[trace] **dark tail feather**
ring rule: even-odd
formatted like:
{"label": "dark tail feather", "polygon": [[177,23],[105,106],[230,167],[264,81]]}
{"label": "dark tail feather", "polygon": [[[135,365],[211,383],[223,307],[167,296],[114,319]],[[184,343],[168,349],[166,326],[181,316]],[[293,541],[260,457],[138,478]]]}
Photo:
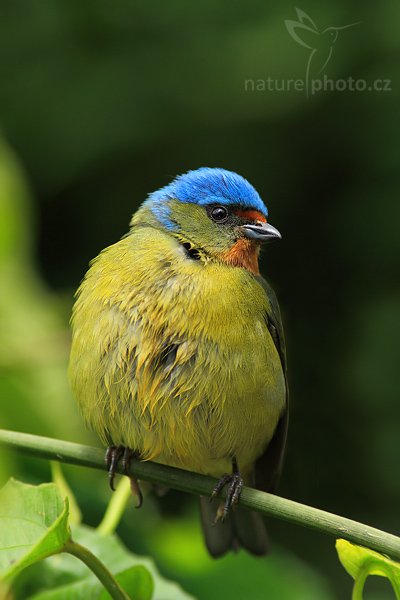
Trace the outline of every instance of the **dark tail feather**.
{"label": "dark tail feather", "polygon": [[219,557],[231,550],[236,551],[241,547],[253,554],[259,556],[267,554],[268,550],[268,538],[264,522],[259,514],[239,508],[229,513],[223,523],[219,522],[213,525],[215,517],[220,501],[216,499],[210,502],[208,498],[202,497],[200,499],[201,521],[206,545],[209,552],[215,558]]}

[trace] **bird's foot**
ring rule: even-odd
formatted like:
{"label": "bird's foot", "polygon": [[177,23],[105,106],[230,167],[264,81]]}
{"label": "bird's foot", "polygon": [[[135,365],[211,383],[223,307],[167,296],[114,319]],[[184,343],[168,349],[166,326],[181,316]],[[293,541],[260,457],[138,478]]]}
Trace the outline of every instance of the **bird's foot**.
{"label": "bird's foot", "polygon": [[108,471],[109,484],[112,491],[115,491],[114,482],[115,476],[120,462],[124,473],[130,480],[131,490],[133,495],[136,499],[136,508],[139,508],[143,502],[143,496],[138,482],[135,476],[130,473],[130,463],[132,458],[137,457],[137,453],[129,448],[122,446],[111,446],[106,450],[105,460]]}
{"label": "bird's foot", "polygon": [[213,491],[211,496],[211,500],[218,497],[224,487],[228,486],[226,498],[224,503],[220,505],[216,515],[215,522],[216,523],[220,521],[223,522],[230,510],[235,508],[237,504],[244,484],[243,479],[237,467],[235,459],[233,462],[233,470],[232,474],[224,474],[218,482]]}

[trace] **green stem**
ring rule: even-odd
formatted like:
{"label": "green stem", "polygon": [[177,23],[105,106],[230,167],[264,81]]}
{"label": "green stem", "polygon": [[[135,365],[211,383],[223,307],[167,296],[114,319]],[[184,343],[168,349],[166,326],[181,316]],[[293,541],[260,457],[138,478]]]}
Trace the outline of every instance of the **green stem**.
{"label": "green stem", "polygon": [[369,568],[370,575],[375,575],[379,572],[383,573],[387,577],[391,583],[396,597],[396,600],[400,600],[400,584],[397,573],[394,572],[394,569],[382,561],[372,560],[370,564],[367,563],[366,567]]}
{"label": "green stem", "polygon": [[129,478],[123,477],[119,482],[114,494],[112,496],[102,520],[97,528],[98,534],[105,536],[114,533],[119,523],[128,501],[131,496],[131,487]]}
{"label": "green stem", "polygon": [[89,569],[93,572],[114,600],[130,600],[129,596],[124,591],[109,571],[101,561],[85,547],[71,540],[66,543],[63,551],[67,552],[78,558],[87,565]]}
{"label": "green stem", "polygon": [[[244,487],[239,502],[243,507],[314,530],[364,546],[388,555],[396,560],[400,560],[400,538],[394,535],[337,515],[248,487]],[[104,452],[99,449],[59,440],[4,430],[0,430],[0,443],[27,453],[45,458],[105,470]],[[182,491],[206,496],[210,495],[216,483],[214,478],[150,462],[143,462],[133,459],[131,463],[131,471],[137,478],[164,485]]]}
{"label": "green stem", "polygon": [[370,573],[368,567],[362,569],[355,580],[352,593],[352,600],[363,600],[363,592],[366,580]]}
{"label": "green stem", "polygon": [[391,568],[386,565],[383,561],[379,562],[375,559],[370,559],[364,563],[355,579],[352,595],[352,600],[363,600],[363,592],[367,578],[370,576],[384,575],[388,578],[391,584],[397,600],[400,600],[400,586],[396,576]]}

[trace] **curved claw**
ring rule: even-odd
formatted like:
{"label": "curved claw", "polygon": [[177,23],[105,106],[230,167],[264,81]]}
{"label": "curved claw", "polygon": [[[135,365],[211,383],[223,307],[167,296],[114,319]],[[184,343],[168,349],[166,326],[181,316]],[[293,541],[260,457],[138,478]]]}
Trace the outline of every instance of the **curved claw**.
{"label": "curved claw", "polygon": [[224,514],[223,518],[225,518],[229,511],[235,508],[237,504],[244,484],[243,479],[239,473],[236,473],[231,476],[231,479],[227,494],[223,512]]}
{"label": "curved claw", "polygon": [[130,461],[135,456],[135,452],[128,448],[123,446],[111,446],[106,450],[105,461],[107,466],[109,483],[111,490],[115,492],[114,481],[116,472],[120,461],[124,473],[130,480],[132,495],[137,498],[136,508],[141,508],[143,501],[143,496],[138,482],[134,475],[130,474]]}
{"label": "curved claw", "polygon": [[139,484],[137,480],[134,476],[130,475],[129,474],[130,484],[132,495],[136,497],[136,503],[135,508],[137,509],[141,507],[143,503],[143,497]]}
{"label": "curved claw", "polygon": [[234,509],[238,502],[244,483],[239,471],[237,471],[230,474],[224,474],[218,482],[213,491],[210,500],[211,500],[217,497],[225,486],[229,485],[226,497],[225,503],[220,505],[216,515],[214,523],[223,522],[230,510]]}
{"label": "curved claw", "polygon": [[214,488],[210,498],[210,502],[211,501],[218,496],[227,483],[230,481],[232,476],[226,473],[224,474],[223,474]]}
{"label": "curved claw", "polygon": [[105,460],[108,471],[108,475],[109,485],[112,491],[115,491],[114,482],[115,476],[119,462],[124,453],[124,447],[120,446],[111,446],[106,450]]}

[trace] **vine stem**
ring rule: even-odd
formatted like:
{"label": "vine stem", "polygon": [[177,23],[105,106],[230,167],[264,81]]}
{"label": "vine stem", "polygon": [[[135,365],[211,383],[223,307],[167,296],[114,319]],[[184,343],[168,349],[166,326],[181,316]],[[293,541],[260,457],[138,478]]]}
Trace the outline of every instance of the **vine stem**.
{"label": "vine stem", "polygon": [[[244,487],[238,503],[243,507],[279,519],[364,546],[387,555],[400,562],[400,538],[394,535],[350,519],[252,488]],[[100,449],[60,440],[5,430],[0,430],[0,443],[23,452],[43,458],[105,470],[104,451]],[[160,484],[182,491],[205,496],[210,495],[216,483],[214,478],[151,462],[144,462],[132,459],[130,467],[132,472],[137,478]]]}
{"label": "vine stem", "polygon": [[76,542],[69,540],[63,548],[63,552],[66,552],[76,557],[86,564],[87,567],[93,572],[109,593],[113,600],[130,600],[129,596],[124,591],[109,571],[101,561],[85,547]]}
{"label": "vine stem", "polygon": [[131,495],[131,487],[129,478],[123,477],[119,482],[104,515],[102,520],[96,529],[98,533],[103,536],[110,535],[114,533],[121,519],[123,513]]}

